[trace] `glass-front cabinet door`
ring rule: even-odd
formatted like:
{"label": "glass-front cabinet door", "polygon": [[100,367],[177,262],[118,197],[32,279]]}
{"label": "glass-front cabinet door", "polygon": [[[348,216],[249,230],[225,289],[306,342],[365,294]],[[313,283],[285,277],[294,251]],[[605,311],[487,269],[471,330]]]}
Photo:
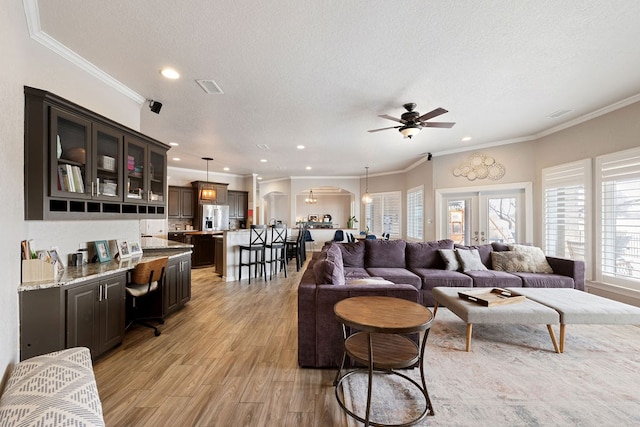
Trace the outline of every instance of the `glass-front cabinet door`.
{"label": "glass-front cabinet door", "polygon": [[145,178],[145,166],[149,164],[148,158],[147,143],[128,137],[125,139],[126,173],[126,179],[125,202],[145,203],[148,195],[148,184]]}
{"label": "glass-front cabinet door", "polygon": [[165,204],[166,180],[166,151],[163,151],[150,146],[149,149],[149,165],[148,172],[149,186],[148,202],[152,204]]}
{"label": "glass-front cabinet door", "polygon": [[94,199],[117,202],[123,200],[123,177],[122,164],[123,142],[122,133],[105,125],[94,124],[93,131],[93,136],[94,146],[92,160],[95,166],[93,172],[91,184],[91,193]]}
{"label": "glass-front cabinet door", "polygon": [[76,198],[80,199],[89,198],[91,194],[91,135],[91,121],[51,106],[50,111],[50,154],[51,163],[50,170],[50,195],[55,197]]}

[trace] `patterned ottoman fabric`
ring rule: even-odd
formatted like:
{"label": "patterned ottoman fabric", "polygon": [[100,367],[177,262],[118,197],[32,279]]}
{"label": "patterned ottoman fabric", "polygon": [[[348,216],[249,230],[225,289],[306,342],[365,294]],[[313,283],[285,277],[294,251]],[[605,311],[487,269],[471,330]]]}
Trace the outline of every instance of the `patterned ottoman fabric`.
{"label": "patterned ottoman fabric", "polygon": [[90,353],[87,348],[79,347],[55,352],[25,360],[16,365],[8,380],[0,401],[0,427],[19,426],[104,426],[101,404],[93,371]]}

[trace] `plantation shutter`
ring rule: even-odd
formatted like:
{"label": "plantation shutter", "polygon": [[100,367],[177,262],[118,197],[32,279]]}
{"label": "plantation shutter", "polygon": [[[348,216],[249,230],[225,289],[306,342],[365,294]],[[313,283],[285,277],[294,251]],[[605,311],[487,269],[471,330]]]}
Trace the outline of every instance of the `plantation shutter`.
{"label": "plantation shutter", "polygon": [[392,238],[400,238],[401,222],[401,192],[389,192],[387,193],[371,193],[372,202],[366,205],[365,209],[366,221],[370,234],[374,234],[379,237],[384,233],[389,233]]}
{"label": "plantation shutter", "polygon": [[424,193],[423,186],[422,186],[407,190],[407,238],[422,241],[423,239],[424,197]]}

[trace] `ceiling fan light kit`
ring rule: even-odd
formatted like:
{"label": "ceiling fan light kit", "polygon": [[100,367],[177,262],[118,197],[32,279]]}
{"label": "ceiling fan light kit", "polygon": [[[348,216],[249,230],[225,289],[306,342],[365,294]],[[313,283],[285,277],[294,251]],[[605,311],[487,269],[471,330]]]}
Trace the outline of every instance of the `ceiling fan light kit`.
{"label": "ceiling fan light kit", "polygon": [[414,111],[416,107],[416,103],[407,103],[402,106],[406,109],[406,112],[401,115],[401,118],[397,118],[389,115],[379,115],[379,117],[398,122],[403,125],[370,130],[369,131],[370,133],[390,129],[398,129],[403,136],[410,139],[418,134],[424,127],[445,128],[450,128],[454,126],[455,122],[426,122],[428,120],[446,113],[449,111],[440,107],[422,115],[418,112]]}

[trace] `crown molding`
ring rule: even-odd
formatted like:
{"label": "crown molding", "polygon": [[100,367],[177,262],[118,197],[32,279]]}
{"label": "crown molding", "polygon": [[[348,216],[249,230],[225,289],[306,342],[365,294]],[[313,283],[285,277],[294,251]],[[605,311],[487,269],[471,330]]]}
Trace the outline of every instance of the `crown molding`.
{"label": "crown molding", "polygon": [[134,91],[70,49],[44,32],[41,27],[38,4],[38,0],[23,0],[23,4],[25,12],[29,33],[32,39],[38,42],[50,50],[69,61],[78,67],[96,78],[107,85],[141,105],[146,101],[146,98]]}

